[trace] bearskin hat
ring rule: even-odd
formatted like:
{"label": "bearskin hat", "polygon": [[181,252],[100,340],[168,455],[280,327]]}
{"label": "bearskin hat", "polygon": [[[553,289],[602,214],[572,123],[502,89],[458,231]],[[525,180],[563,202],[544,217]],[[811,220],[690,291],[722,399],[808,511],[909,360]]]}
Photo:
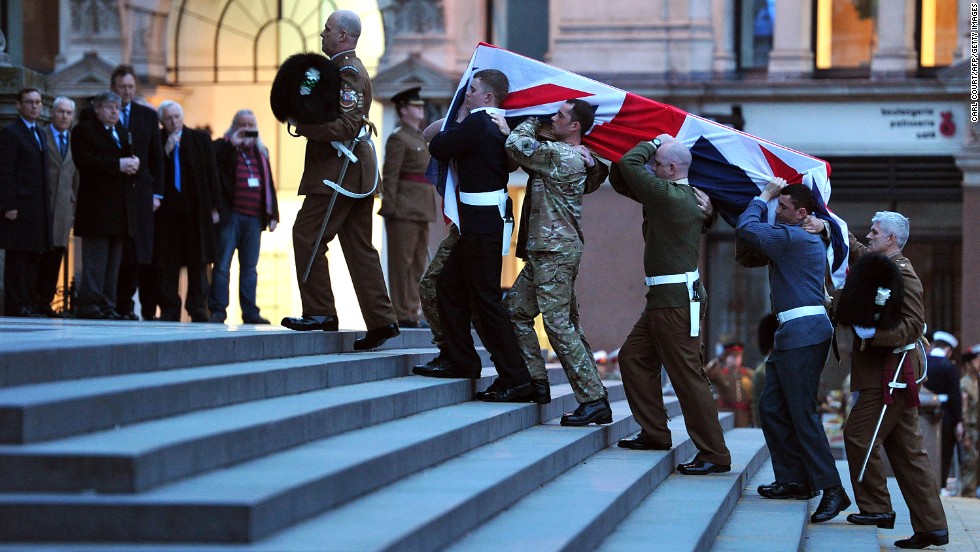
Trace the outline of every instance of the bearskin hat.
{"label": "bearskin hat", "polygon": [[318,124],[335,120],[339,115],[339,91],[340,79],[338,71],[325,56],[314,53],[298,53],[287,58],[279,68],[271,88],[270,101],[274,116],[281,122],[294,121],[307,124]]}
{"label": "bearskin hat", "polygon": [[904,293],[904,284],[899,267],[885,256],[875,253],[862,255],[849,272],[837,306],[837,319],[839,323],[850,326],[873,327],[884,330],[893,329],[901,323],[901,312]]}

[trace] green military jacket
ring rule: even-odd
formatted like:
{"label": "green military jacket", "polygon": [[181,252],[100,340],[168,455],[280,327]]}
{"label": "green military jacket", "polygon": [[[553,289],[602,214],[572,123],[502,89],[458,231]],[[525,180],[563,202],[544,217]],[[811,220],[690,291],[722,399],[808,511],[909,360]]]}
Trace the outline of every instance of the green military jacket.
{"label": "green military jacket", "polygon": [[532,175],[527,192],[530,196],[530,212],[528,218],[526,251],[571,252],[581,252],[584,244],[584,237],[581,229],[582,199],[585,190],[587,171],[584,157],[573,149],[572,145],[565,142],[537,140],[535,136],[540,124],[538,118],[529,118],[517,126],[506,139],[505,147],[509,156]]}

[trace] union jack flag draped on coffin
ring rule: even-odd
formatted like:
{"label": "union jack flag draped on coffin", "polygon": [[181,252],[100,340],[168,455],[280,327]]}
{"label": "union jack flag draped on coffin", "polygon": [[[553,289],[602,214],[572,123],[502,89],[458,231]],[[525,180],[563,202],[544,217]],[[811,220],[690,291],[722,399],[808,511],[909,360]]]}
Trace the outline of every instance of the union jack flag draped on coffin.
{"label": "union jack flag draped on coffin", "polygon": [[[688,181],[709,195],[716,210],[732,227],[746,206],[775,175],[791,183],[803,183],[813,190],[818,206],[817,215],[831,227],[832,241],[828,255],[835,287],[841,287],[846,276],[848,247],[846,223],[827,208],[831,192],[829,179],[830,167],[827,162],[688,113],[675,107],[648,99],[485,43],[479,43],[462,78],[446,118],[452,121],[462,104],[472,74],[483,69],[498,69],[508,76],[511,91],[501,106],[510,120],[519,121],[528,116],[555,114],[567,99],[582,98],[596,107],[595,124],[584,140],[585,144],[598,154],[614,162],[638,143],[666,133],[674,136],[691,150],[693,158]],[[440,168],[437,185],[445,195],[445,216],[458,224],[458,214],[455,201],[455,182],[451,171]],[[770,224],[775,220],[774,200],[769,210]]]}

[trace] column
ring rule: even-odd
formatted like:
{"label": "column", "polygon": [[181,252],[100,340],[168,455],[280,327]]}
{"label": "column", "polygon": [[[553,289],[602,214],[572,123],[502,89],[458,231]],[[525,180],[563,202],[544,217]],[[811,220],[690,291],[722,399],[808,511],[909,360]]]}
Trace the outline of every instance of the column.
{"label": "column", "polygon": [[916,0],[897,0],[888,3],[887,9],[879,3],[876,16],[878,47],[872,56],[871,67],[871,78],[902,78],[914,75],[917,67],[917,49],[915,43]]}
{"label": "column", "polygon": [[[980,272],[980,233],[969,229],[966,216],[964,216],[962,234],[961,310],[961,318],[959,326],[961,330],[960,342],[967,346],[980,342],[980,327],[976,322],[980,314],[980,280],[977,276]],[[963,213],[976,213],[980,208],[980,147],[967,145],[962,153],[956,156],[956,164],[963,172]]]}
{"label": "column", "polygon": [[812,13],[812,0],[786,0],[779,3],[776,9],[774,28],[774,45],[769,57],[768,75],[771,80],[806,78],[813,74],[814,64],[814,55],[812,49],[813,20]]}
{"label": "column", "polygon": [[712,0],[712,22],[714,41],[714,47],[712,63],[712,72],[719,77],[724,77],[735,73],[737,65],[733,49],[734,40],[733,35],[734,23],[739,15],[735,13],[734,0]]}

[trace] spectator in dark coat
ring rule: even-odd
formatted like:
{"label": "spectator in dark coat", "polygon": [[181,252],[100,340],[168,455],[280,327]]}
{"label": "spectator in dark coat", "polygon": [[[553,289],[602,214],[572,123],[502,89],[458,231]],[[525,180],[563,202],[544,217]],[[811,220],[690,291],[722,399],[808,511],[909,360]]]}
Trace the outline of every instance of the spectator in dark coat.
{"label": "spectator in dark coat", "polygon": [[159,118],[163,125],[160,141],[164,143],[165,161],[165,191],[161,205],[155,216],[154,264],[158,269],[159,286],[157,298],[161,311],[160,320],[179,321],[181,317],[181,301],[178,291],[180,267],[187,266],[187,294],[185,307],[193,322],[207,322],[209,317],[206,309],[207,283],[206,265],[215,259],[215,225],[219,220],[220,185],[211,139],[206,133],[184,127],[182,106],[174,101],[164,101],[158,109]]}
{"label": "spectator in dark coat", "polygon": [[75,128],[71,149],[80,178],[75,221],[75,235],[82,238],[82,271],[76,313],[79,318],[100,319],[123,319],[116,309],[118,275],[125,241],[135,234],[137,197],[135,180],[140,168],[140,159],[131,153],[125,140],[126,130],[119,121],[120,98],[114,92],[105,92],[96,97],[94,102],[96,118],[83,121]]}
{"label": "spectator in dark coat", "polygon": [[38,123],[42,105],[42,95],[37,89],[27,88],[19,91],[16,102],[19,118],[0,131],[0,222],[0,249],[6,250],[4,269],[4,315],[34,317],[41,316],[33,307],[33,291],[36,284],[41,253],[50,247],[50,233],[47,219],[43,129]]}

